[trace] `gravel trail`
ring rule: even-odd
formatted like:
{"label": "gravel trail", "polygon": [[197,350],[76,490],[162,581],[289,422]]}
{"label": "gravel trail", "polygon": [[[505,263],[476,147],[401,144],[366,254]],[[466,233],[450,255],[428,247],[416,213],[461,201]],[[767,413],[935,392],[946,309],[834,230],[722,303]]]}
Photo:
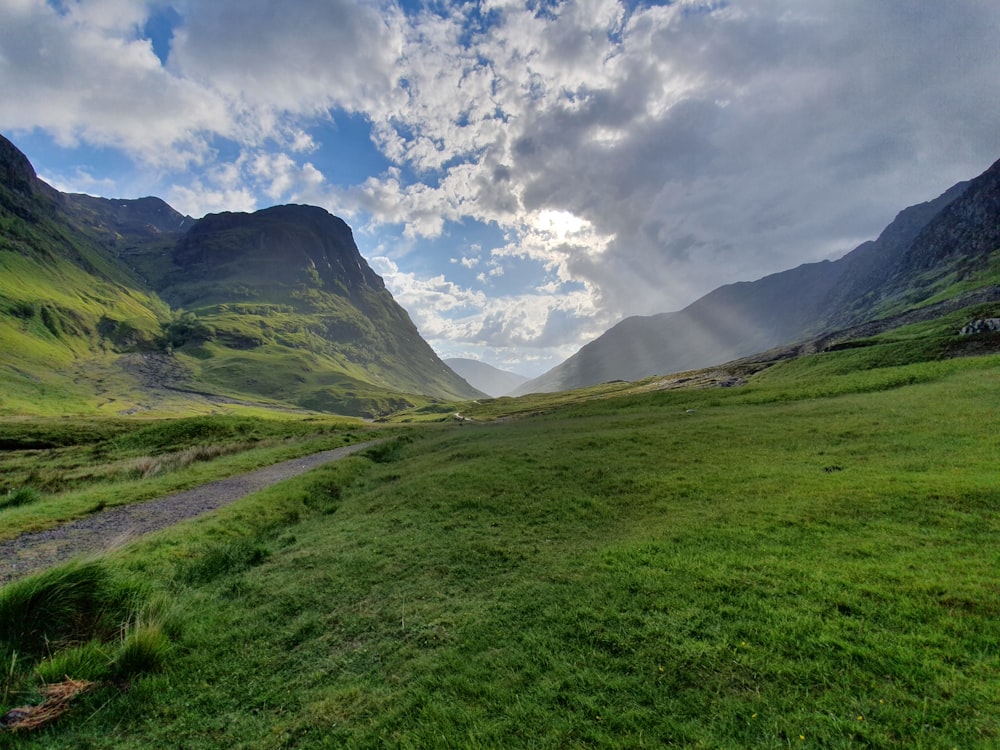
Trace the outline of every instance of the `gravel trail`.
{"label": "gravel trail", "polygon": [[380,441],[369,441],[285,461],[247,473],[212,482],[189,490],[138,503],[115,507],[44,531],[27,533],[0,543],[0,585],[66,561],[79,555],[104,551],[139,537],[229,504],[283,480],[297,476],[328,462],[340,459],[369,447]]}

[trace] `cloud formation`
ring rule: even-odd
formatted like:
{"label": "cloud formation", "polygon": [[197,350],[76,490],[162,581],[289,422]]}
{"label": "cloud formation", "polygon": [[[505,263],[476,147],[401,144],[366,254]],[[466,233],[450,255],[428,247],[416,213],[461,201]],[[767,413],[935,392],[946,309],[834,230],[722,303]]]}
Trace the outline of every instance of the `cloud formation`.
{"label": "cloud formation", "polygon": [[[180,209],[194,214],[292,201],[318,203],[351,220],[362,236],[372,239],[388,284],[439,349],[449,354],[489,353],[493,361],[533,357],[552,364],[623,316],[675,310],[716,286],[842,253],[878,232],[898,210],[979,173],[1000,155],[1000,86],[995,53],[1000,6],[986,0],[916,3],[905,0],[680,0],[662,5],[604,0],[564,0],[541,4],[501,0],[414,5],[378,0],[194,2],[190,0],[10,0],[0,10],[0,130],[45,132],[66,148],[81,143],[123,150]],[[342,165],[323,150],[340,137],[334,125],[347,114],[367,124],[368,140],[354,148],[378,153],[381,164],[362,179],[341,180]],[[492,226],[505,238],[473,256],[443,242],[455,227]],[[170,4],[177,13],[168,54],[162,63],[145,31],[153,15]],[[527,262],[538,270],[531,283],[511,286]]]}

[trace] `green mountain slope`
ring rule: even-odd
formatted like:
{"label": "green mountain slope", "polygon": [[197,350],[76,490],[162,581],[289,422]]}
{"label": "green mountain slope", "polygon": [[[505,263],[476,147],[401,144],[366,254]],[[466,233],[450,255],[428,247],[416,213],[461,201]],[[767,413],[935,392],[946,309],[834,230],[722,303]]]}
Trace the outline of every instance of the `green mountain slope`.
{"label": "green mountain slope", "polygon": [[[117,351],[154,345],[168,310],[131,270],[121,264],[95,234],[82,229],[66,206],[67,198],[37,179],[29,161],[6,140],[0,137],[0,377],[5,385],[0,394],[0,413],[57,412],[96,408],[105,401],[96,385],[120,375],[114,364]],[[125,394],[134,386],[127,377],[116,387]]]}
{"label": "green mountain slope", "polygon": [[320,208],[283,205],[252,214],[217,214],[197,221],[179,214],[160,199],[118,200],[62,194],[39,180],[25,156],[0,136],[0,381],[0,414],[59,413],[104,410],[127,413],[215,408],[226,402],[257,402],[372,417],[436,399],[467,399],[482,396],[441,362],[359,253],[348,225]]}
{"label": "green mountain slope", "polygon": [[[443,364],[359,253],[348,225],[319,207],[289,205],[273,207],[252,214],[226,213],[207,216],[194,224],[172,251],[172,265],[158,281],[157,290],[174,308],[189,311],[172,343],[176,350],[197,358],[202,379],[215,386],[283,399],[309,408],[374,415],[404,407],[414,400],[399,394],[418,394],[440,399],[467,399],[482,396]],[[262,377],[269,361],[272,370]]]}

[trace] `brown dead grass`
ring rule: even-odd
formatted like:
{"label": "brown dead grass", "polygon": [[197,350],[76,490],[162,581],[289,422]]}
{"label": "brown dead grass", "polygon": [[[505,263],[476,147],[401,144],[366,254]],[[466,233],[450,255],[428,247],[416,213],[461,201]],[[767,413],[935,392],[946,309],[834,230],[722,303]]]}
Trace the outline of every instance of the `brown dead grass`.
{"label": "brown dead grass", "polygon": [[83,680],[66,679],[65,681],[44,686],[41,690],[44,700],[38,705],[13,708],[0,718],[0,726],[8,730],[17,732],[30,731],[41,728],[55,721],[68,711],[72,700],[77,696],[96,687],[99,683]]}

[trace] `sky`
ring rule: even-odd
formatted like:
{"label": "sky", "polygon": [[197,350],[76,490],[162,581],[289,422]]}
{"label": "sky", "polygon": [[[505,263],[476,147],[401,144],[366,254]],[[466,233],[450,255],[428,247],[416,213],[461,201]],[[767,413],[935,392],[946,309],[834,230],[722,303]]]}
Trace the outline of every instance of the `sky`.
{"label": "sky", "polygon": [[808,262],[836,258],[876,235],[906,206],[932,199],[956,182],[977,176],[1000,157],[1000,4],[994,0],[530,0],[281,0],[0,0],[0,131],[27,155],[41,178],[63,191],[124,198],[157,195],[190,217],[297,202],[322,206],[351,224],[360,251],[441,357],[469,357],[532,377],[553,367],[626,316],[675,311],[722,284],[754,279]]}

